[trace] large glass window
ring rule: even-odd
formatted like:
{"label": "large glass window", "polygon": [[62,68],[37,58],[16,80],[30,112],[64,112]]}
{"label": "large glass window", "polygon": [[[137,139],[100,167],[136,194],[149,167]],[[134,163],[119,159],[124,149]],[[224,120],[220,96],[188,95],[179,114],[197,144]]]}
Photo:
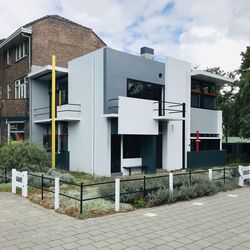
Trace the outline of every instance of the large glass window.
{"label": "large glass window", "polygon": [[23,141],[25,137],[24,136],[24,122],[10,122],[9,125],[9,141]]}
{"label": "large glass window", "polygon": [[127,82],[127,96],[130,97],[146,99],[151,100],[161,101],[162,91],[162,86],[158,84],[149,83],[147,82],[130,79],[128,79]]}
{"label": "large glass window", "polygon": [[203,82],[202,81],[192,80],[191,85],[191,107],[201,108],[208,109],[216,109],[216,95],[215,84],[211,83]]}

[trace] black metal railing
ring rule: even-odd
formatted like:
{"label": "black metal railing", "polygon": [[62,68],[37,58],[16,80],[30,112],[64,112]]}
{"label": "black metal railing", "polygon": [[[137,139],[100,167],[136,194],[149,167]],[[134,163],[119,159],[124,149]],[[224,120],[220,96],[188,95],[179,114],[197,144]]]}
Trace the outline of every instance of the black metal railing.
{"label": "black metal railing", "polygon": [[[157,190],[161,188],[168,188],[169,182],[169,173],[166,174],[162,174],[155,176],[143,176],[138,178],[120,179],[121,185],[121,189],[120,196],[137,194],[141,194],[144,199],[148,193]],[[105,195],[100,195],[99,192],[97,196],[84,198],[84,191],[88,191],[86,189],[90,187],[98,187],[109,184],[113,184],[115,188],[115,180],[89,184],[70,182],[64,180],[60,180],[60,184],[64,184],[75,187],[79,191],[78,196],[72,196],[60,190],[59,196],[62,196],[79,202],[79,212],[82,216],[83,212],[83,206],[84,202],[99,199],[115,198],[115,189],[112,193]],[[41,196],[41,200],[45,199],[44,192],[55,193],[52,187],[55,180],[54,178],[47,176],[43,174],[39,175],[31,173],[28,173],[28,177],[32,176],[33,178],[37,178],[40,185],[36,185],[32,184],[28,180],[28,186],[35,188],[40,190]],[[199,174],[204,174],[208,179],[208,169],[203,170],[193,171],[187,169],[185,172],[174,173],[174,181],[178,177],[186,177],[185,183],[191,185],[193,183],[195,176]],[[232,177],[226,177],[226,170],[237,170],[239,167],[224,167],[222,168],[213,168],[213,172],[219,172],[220,176],[211,180],[216,181],[222,180],[225,184],[227,179],[232,179]],[[137,190],[128,191],[126,188],[123,191],[122,184],[130,182],[141,182],[141,184]],[[0,178],[6,183],[11,181],[11,176],[8,171],[6,167],[4,168],[0,168]],[[160,184],[152,185],[151,180],[159,179],[164,177],[164,185]],[[45,180],[49,180],[52,184],[48,186],[45,185]],[[174,189],[178,187],[178,181],[174,182]],[[182,180],[184,184],[184,180]]]}

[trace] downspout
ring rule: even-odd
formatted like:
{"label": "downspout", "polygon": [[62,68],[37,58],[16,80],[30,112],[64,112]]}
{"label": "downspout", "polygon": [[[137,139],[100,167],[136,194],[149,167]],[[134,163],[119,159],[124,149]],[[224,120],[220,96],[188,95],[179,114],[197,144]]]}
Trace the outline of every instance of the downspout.
{"label": "downspout", "polygon": [[95,173],[95,58],[92,58],[92,157],[91,172],[93,176]]}
{"label": "downspout", "polygon": [[[31,106],[32,99],[30,98],[31,96],[31,86],[30,82],[31,83],[30,79],[28,79],[29,95],[29,121],[28,119],[29,123],[29,143],[31,143],[32,139],[32,128],[31,130],[32,126],[31,122],[32,110],[31,111],[32,104]],[[22,32],[22,36],[28,38],[29,43],[28,48],[28,73],[32,72],[31,71],[31,35],[26,35],[23,33]]]}

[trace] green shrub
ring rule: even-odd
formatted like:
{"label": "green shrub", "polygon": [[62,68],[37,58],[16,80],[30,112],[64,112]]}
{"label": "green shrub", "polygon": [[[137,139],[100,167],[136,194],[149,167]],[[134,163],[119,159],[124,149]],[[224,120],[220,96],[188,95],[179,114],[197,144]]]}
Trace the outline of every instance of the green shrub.
{"label": "green shrub", "polygon": [[138,198],[140,199],[135,199],[134,204],[135,207],[139,207],[140,208],[145,207],[145,202],[143,198]]}
{"label": "green shrub", "polygon": [[23,143],[9,144],[5,145],[1,147],[0,148],[0,166],[3,166],[9,168],[7,169],[15,168],[19,171],[25,171],[23,170],[34,172],[38,171],[41,172],[47,172],[50,166],[50,158],[47,152],[42,148],[34,144],[30,144],[27,142],[21,142]]}
{"label": "green shrub", "polygon": [[[41,187],[41,178],[40,176],[43,174],[45,178],[46,177],[53,178],[53,180],[48,179],[44,178],[43,181],[44,187],[54,187],[54,179],[55,177],[59,177],[60,179],[60,180],[72,183],[75,183],[75,178],[71,175],[68,173],[62,173],[59,171],[54,170],[50,169],[46,174],[40,172],[33,172],[32,174],[39,176],[39,177],[34,176],[30,175],[29,175],[28,179],[28,183],[37,187]],[[61,185],[64,183],[60,183]]]}

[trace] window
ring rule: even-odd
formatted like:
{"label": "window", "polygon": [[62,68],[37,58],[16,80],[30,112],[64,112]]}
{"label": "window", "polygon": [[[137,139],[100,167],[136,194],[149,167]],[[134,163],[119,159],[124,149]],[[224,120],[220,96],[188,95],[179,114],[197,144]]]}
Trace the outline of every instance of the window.
{"label": "window", "polygon": [[16,47],[16,61],[20,60],[21,59],[27,55],[27,47],[26,42],[24,42],[20,44]]}
{"label": "window", "polygon": [[6,51],[6,65],[10,65],[11,63],[10,55],[10,51],[8,48]]}
{"label": "window", "polygon": [[216,109],[216,93],[215,84],[213,83],[203,82],[195,80],[192,80],[191,85],[191,107],[201,108],[206,109]]}
{"label": "window", "polygon": [[25,77],[21,79],[15,81],[15,99],[22,99],[27,98],[27,77]]}
{"label": "window", "polygon": [[14,141],[23,141],[24,139],[24,122],[10,122],[9,125],[9,142]]}
{"label": "window", "polygon": [[130,97],[146,99],[151,100],[161,101],[162,89],[163,88],[161,85],[145,82],[136,80],[128,79],[127,82],[127,96]]}
{"label": "window", "polygon": [[11,89],[11,85],[9,84],[7,84],[7,90],[6,91],[7,95],[7,99],[10,99]]}

